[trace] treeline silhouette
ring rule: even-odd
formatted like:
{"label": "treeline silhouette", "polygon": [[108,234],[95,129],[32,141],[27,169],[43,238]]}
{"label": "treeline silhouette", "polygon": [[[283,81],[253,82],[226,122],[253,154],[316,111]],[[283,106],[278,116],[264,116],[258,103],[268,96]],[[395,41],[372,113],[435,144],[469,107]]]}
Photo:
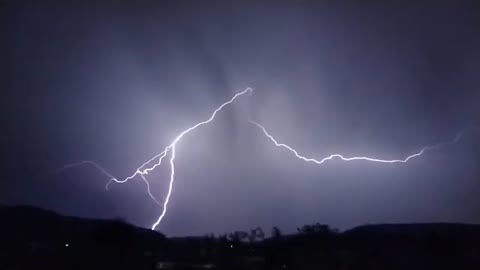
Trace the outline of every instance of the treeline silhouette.
{"label": "treeline silhouette", "polygon": [[267,231],[259,227],[246,231],[237,231],[216,236],[212,234],[200,237],[190,237],[168,238],[163,234],[128,224],[125,220],[96,220],[62,216],[52,212],[32,207],[0,207],[0,269],[423,269],[480,269],[480,226],[475,225],[439,223],[431,224],[390,224],[361,226],[348,231],[342,232],[320,223],[299,227],[295,234],[285,234],[276,226]]}

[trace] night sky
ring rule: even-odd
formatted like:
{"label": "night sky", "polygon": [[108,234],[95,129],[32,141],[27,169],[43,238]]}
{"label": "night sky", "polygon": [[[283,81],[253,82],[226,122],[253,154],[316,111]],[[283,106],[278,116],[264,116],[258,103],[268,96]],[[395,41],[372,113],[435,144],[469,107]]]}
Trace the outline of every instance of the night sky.
{"label": "night sky", "polygon": [[[1,112],[0,141],[1,156],[0,205],[27,204],[57,211],[62,214],[94,218],[123,218],[134,224],[149,228],[161,212],[161,208],[148,198],[145,185],[139,178],[104,190],[108,179],[91,167],[78,167],[59,173],[55,172],[66,164],[82,160],[94,160],[120,178],[128,176],[142,163],[163,150],[181,131],[207,118],[221,104],[247,87],[255,88],[254,93],[241,97],[220,113],[214,122],[191,133],[178,144],[175,186],[167,214],[158,229],[169,235],[197,235],[250,229],[261,225],[267,232],[275,224],[285,232],[292,232],[301,225],[318,222],[342,229],[369,223],[442,222],[480,223],[480,115],[480,7],[458,1],[409,5],[399,1],[345,1],[341,4],[330,1],[217,1],[155,1],[133,4],[106,2],[98,4],[69,4],[58,1],[1,1],[0,6],[0,108]],[[460,142],[431,151],[405,164],[382,164],[363,161],[347,162],[336,160],[320,165],[303,162],[273,144],[248,122],[249,117],[261,123],[279,140],[292,146],[305,155],[320,158],[336,153],[392,159],[405,157],[416,152],[426,145],[452,140],[458,131],[468,128]],[[166,195],[169,172],[167,165],[149,175],[153,193],[161,200]]]}

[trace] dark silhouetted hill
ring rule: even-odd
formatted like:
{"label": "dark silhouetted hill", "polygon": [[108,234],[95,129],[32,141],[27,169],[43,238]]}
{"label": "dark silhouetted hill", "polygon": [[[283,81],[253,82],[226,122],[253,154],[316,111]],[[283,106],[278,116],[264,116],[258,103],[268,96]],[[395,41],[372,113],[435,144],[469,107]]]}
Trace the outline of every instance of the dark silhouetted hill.
{"label": "dark silhouetted hill", "polygon": [[240,231],[221,236],[167,238],[160,233],[147,229],[135,227],[121,220],[101,220],[62,216],[54,212],[26,206],[0,207],[0,269],[203,269],[207,268],[226,269],[371,269],[480,269],[480,225],[445,223],[417,224],[385,224],[360,226],[344,232],[338,232],[325,225],[318,223],[301,227],[296,234],[282,235],[280,230],[275,227],[271,237],[264,238],[263,230],[257,228],[249,233],[260,232],[257,237],[248,237],[248,233]]}
{"label": "dark silhouetted hill", "polygon": [[119,227],[123,227],[124,230],[119,232],[119,237],[122,237],[121,233],[127,233],[131,230],[131,234],[132,241],[145,242],[161,242],[166,239],[163,234],[148,229],[136,227],[121,220],[102,220],[63,216],[54,212],[29,206],[16,206],[10,207],[2,206],[0,209],[0,234],[3,240],[9,240],[17,242],[28,241],[46,241],[53,244],[56,243],[63,245],[69,242],[86,241],[88,237],[95,235],[101,237],[96,234],[103,233],[103,230]]}
{"label": "dark silhouetted hill", "polygon": [[8,207],[2,206],[0,210],[0,269],[34,269],[98,269],[102,267],[122,269],[131,269],[145,263],[150,266],[156,263],[143,257],[154,256],[153,251],[161,252],[165,248],[166,238],[163,234],[150,230],[136,227],[121,220],[101,220],[62,216],[54,212],[28,206],[20,206]]}

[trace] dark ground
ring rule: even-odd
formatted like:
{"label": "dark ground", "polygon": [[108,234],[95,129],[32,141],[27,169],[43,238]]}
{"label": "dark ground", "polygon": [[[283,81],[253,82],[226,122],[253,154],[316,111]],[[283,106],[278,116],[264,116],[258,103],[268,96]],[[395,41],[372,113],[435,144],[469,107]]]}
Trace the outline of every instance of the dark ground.
{"label": "dark ground", "polygon": [[322,224],[307,225],[299,228],[297,234],[289,235],[282,235],[280,230],[274,228],[271,235],[266,235],[260,227],[248,232],[238,231],[227,235],[196,237],[167,238],[160,233],[130,225],[122,220],[96,220],[62,216],[53,212],[26,206],[0,207],[0,269],[480,269],[480,225],[452,224],[443,223],[427,224],[390,224],[361,226],[341,233]]}

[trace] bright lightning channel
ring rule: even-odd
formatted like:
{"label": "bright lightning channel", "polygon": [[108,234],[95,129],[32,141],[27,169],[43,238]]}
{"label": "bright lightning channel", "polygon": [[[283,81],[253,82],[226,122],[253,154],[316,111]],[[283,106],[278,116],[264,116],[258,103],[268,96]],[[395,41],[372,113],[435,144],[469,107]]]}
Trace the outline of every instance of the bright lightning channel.
{"label": "bright lightning channel", "polygon": [[294,154],[297,158],[302,160],[306,162],[313,162],[317,164],[322,164],[327,161],[337,158],[346,161],[362,160],[367,161],[385,163],[406,163],[411,159],[422,155],[426,151],[441,147],[446,145],[453,144],[457,143],[461,138],[463,134],[463,131],[458,133],[452,141],[440,143],[423,147],[421,150],[403,159],[394,159],[390,160],[384,159],[373,158],[362,156],[349,157],[345,157],[340,154],[333,154],[329,156],[325,157],[321,159],[317,159],[304,156],[298,153],[298,151],[286,144],[280,143],[267,131],[265,127],[254,121],[249,120],[250,123],[256,126],[262,130],[263,134],[275,144],[275,146],[284,148]]}
{"label": "bright lightning channel", "polygon": [[[176,145],[185,135],[199,127],[209,123],[214,120],[215,116],[226,106],[234,102],[239,97],[253,91],[253,88],[248,87],[243,91],[236,94],[229,100],[218,107],[207,120],[198,123],[182,132],[160,153],[151,158],[138,167],[132,175],[120,180],[115,177],[106,170],[96,163],[92,161],[83,161],[64,166],[62,170],[76,166],[83,165],[91,165],[111,179],[107,182],[106,189],[108,190],[109,185],[113,182],[121,184],[126,182],[138,176],[140,176],[147,186],[147,191],[149,195],[155,202],[163,207],[162,213],[161,214],[152,226],[152,230],[155,230],[165,216],[170,198],[172,194],[175,175],[175,163],[174,163],[176,155],[175,148],[176,150]],[[156,168],[161,165],[163,160],[170,153],[169,165],[170,163],[170,177],[168,191],[165,200],[162,205],[151,193],[149,183],[145,176]],[[149,164],[156,160],[156,162],[152,165]]]}

